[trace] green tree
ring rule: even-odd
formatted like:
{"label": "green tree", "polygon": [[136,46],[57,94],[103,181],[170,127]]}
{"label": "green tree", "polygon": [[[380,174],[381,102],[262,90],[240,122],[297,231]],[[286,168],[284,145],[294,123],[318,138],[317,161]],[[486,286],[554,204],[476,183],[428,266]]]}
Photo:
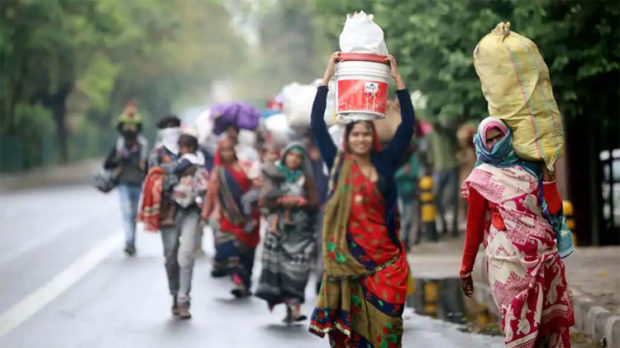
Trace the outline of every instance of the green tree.
{"label": "green tree", "polygon": [[[229,13],[216,0],[178,1],[145,0],[141,1],[104,0],[94,1],[70,0],[6,0],[0,6],[0,137],[18,138],[24,142],[31,141],[32,134],[27,137],[18,122],[17,110],[20,105],[39,105],[50,112],[54,121],[55,135],[59,158],[65,161],[101,153],[101,145],[114,135],[109,125],[127,100],[134,99],[140,106],[148,127],[152,127],[151,115],[158,116],[170,112],[174,104],[182,100],[203,99],[212,79],[226,75],[244,59],[245,44],[231,29]],[[24,167],[36,165],[36,161],[22,160]]]}
{"label": "green tree", "polygon": [[599,95],[594,96],[587,91],[592,87],[588,81],[610,83],[611,96],[615,98],[618,94],[616,76],[620,59],[617,30],[613,30],[618,24],[618,3],[610,1],[522,1],[514,0],[492,1],[460,1],[442,0],[430,2],[421,0],[409,1],[380,0],[376,1],[354,0],[334,2],[326,0],[316,0],[316,9],[320,15],[314,23],[322,41],[336,43],[344,21],[345,14],[362,9],[375,14],[375,20],[384,30],[389,51],[397,57],[403,75],[412,88],[420,89],[429,96],[428,109],[431,115],[437,115],[448,109],[453,117],[480,118],[486,114],[486,104],[481,94],[479,82],[472,63],[472,52],[478,41],[500,21],[511,21],[513,29],[529,37],[537,43],[549,66],[556,96],[564,114],[570,117],[580,116],[591,98],[600,99]]}

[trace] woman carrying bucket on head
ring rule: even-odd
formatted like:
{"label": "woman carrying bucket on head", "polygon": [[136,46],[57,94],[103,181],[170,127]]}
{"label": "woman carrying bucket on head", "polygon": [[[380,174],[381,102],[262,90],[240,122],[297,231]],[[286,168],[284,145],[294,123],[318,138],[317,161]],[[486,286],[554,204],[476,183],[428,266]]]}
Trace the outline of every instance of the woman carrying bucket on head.
{"label": "woman carrying bucket on head", "polygon": [[312,111],[311,128],[323,158],[331,173],[329,199],[325,212],[323,234],[323,257],[325,268],[322,287],[311,321],[310,331],[322,337],[328,333],[332,347],[400,346],[403,330],[402,313],[406,296],[412,285],[404,247],[400,241],[397,215],[395,173],[413,134],[415,115],[409,94],[398,71],[395,59],[391,56],[385,57],[385,63],[389,63],[390,73],[397,85],[397,95],[400,102],[402,121],[389,145],[381,151],[373,121],[356,121],[347,123],[341,150],[333,143],[323,118],[328,90],[327,85],[334,72],[339,53],[334,53],[329,60],[322,83],[318,88]]}
{"label": "woman carrying bucket on head", "polygon": [[473,294],[473,283],[471,274],[480,242],[484,243],[489,281],[494,299],[501,314],[506,346],[511,347],[570,347],[570,326],[574,325],[573,310],[565,276],[565,269],[559,255],[567,256],[571,252],[572,245],[567,246],[558,239],[557,219],[563,219],[561,211],[562,203],[554,181],[545,166],[542,171],[532,162],[523,161],[516,156],[512,143],[512,132],[499,118],[489,117],[482,121],[474,138],[477,157],[477,166],[463,184],[462,193],[469,203],[466,238],[460,275],[464,293],[470,298]]}

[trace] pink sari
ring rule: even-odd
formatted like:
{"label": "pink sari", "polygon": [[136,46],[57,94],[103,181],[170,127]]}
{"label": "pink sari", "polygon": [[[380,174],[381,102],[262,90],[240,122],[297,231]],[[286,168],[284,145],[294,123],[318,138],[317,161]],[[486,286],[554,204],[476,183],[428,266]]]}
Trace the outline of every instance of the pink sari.
{"label": "pink sari", "polygon": [[538,197],[538,179],[519,166],[500,168],[487,164],[482,164],[473,170],[471,174],[463,184],[462,191],[466,199],[470,188],[474,189],[496,207],[505,225],[505,229],[499,230],[487,219],[485,226],[484,244],[487,261],[488,276],[494,299],[502,316],[502,326],[504,330],[506,346],[522,348],[533,347],[543,339],[547,339],[550,347],[570,347],[569,327],[575,324],[570,294],[567,287],[564,265],[558,254],[553,229],[543,215]]}

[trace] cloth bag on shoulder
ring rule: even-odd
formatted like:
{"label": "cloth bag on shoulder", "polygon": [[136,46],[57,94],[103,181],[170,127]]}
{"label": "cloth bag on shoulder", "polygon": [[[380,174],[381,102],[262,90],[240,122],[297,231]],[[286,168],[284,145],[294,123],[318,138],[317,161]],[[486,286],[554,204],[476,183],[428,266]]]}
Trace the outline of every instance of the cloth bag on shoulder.
{"label": "cloth bag on shoulder", "polygon": [[93,179],[93,184],[100,192],[107,193],[113,190],[117,186],[118,182],[118,176],[113,169],[108,169],[100,168],[97,172]]}
{"label": "cloth bag on shoulder", "polygon": [[555,162],[564,153],[564,137],[561,117],[553,95],[549,71],[535,43],[526,37],[510,30],[510,22],[497,24],[493,31],[480,40],[473,53],[475,69],[480,79],[483,94],[488,103],[488,114],[502,119],[510,126],[513,132],[513,144],[515,151],[520,158],[532,161],[544,161],[550,170]]}

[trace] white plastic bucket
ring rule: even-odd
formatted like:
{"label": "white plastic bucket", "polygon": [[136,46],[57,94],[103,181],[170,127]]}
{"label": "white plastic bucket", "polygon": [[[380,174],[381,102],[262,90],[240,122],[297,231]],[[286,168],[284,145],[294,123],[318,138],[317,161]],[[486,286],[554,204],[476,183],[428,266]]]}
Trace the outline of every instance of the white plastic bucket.
{"label": "white plastic bucket", "polygon": [[[346,54],[345,60],[338,62],[335,67],[336,91],[336,121],[341,124],[359,120],[371,120],[385,118],[390,74],[390,66],[385,63],[385,56],[366,54]],[[361,60],[349,60],[357,57]]]}

